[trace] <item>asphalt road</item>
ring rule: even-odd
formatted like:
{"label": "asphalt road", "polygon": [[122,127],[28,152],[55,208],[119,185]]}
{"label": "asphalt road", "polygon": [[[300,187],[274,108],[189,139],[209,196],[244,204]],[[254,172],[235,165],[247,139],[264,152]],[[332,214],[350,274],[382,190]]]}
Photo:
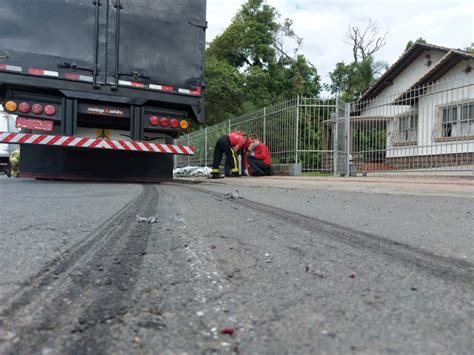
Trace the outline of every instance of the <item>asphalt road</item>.
{"label": "asphalt road", "polygon": [[[233,185],[146,185],[69,183],[0,178],[0,299],[0,354],[208,354],[214,353],[261,354],[471,354],[474,347],[474,264],[472,260],[472,199],[426,196],[398,196],[345,191],[327,193],[325,189],[300,190],[284,188],[238,187],[244,199],[228,200],[223,193],[235,190]],[[157,224],[138,222],[137,217],[157,216]],[[421,218],[422,214],[415,209],[435,217]]]}

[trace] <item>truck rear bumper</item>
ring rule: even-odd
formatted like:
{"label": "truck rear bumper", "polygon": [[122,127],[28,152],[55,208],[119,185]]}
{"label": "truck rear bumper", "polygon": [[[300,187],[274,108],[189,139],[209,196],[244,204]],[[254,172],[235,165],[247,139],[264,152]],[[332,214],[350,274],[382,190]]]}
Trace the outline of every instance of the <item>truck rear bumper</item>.
{"label": "truck rear bumper", "polygon": [[145,154],[137,152],[127,151],[66,148],[58,146],[26,145],[21,147],[20,176],[39,179],[88,181],[123,182],[157,183],[171,180],[173,168],[173,154]]}
{"label": "truck rear bumper", "polygon": [[195,147],[182,146],[167,144],[162,144],[143,142],[103,139],[84,138],[68,136],[60,136],[36,134],[5,132],[0,132],[0,143],[12,144],[46,146],[82,149],[93,149],[119,151],[125,151],[141,153],[166,154],[177,155],[194,155],[195,151]]}

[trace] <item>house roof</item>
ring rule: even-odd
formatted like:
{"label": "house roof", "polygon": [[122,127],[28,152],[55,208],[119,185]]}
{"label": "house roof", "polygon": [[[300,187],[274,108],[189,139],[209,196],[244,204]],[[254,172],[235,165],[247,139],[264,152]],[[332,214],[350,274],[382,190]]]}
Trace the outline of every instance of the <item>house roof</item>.
{"label": "house roof", "polygon": [[399,104],[404,104],[407,100],[418,97],[421,89],[425,86],[433,83],[437,81],[443,77],[446,73],[459,63],[464,60],[469,60],[474,59],[474,53],[467,52],[453,49],[451,50],[444,56],[441,59],[437,64],[415,83],[401,95],[396,99],[394,103]]}
{"label": "house roof", "polygon": [[407,50],[401,56],[363,95],[359,100],[359,102],[369,100],[375,97],[388,86],[392,84],[394,79],[402,72],[426,50],[433,50],[445,53],[447,53],[452,50],[450,48],[438,46],[430,44],[420,43],[415,43]]}

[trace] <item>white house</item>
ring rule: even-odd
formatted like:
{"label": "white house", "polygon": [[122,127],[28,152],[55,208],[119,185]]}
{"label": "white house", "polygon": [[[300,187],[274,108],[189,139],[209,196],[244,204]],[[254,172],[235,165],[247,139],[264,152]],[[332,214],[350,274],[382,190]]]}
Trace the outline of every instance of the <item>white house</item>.
{"label": "white house", "polygon": [[417,43],[404,53],[364,95],[354,106],[352,116],[352,128],[357,132],[384,131],[385,135],[384,147],[371,147],[353,142],[353,155],[360,160],[365,160],[365,164],[380,164],[378,168],[387,169],[421,168],[465,165],[474,164],[474,78],[472,70],[474,66],[474,53],[426,44]]}

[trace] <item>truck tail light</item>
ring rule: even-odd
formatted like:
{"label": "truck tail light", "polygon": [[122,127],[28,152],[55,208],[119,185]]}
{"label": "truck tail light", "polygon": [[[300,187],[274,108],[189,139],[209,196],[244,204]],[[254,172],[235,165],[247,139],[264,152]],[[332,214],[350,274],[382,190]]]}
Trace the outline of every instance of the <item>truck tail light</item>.
{"label": "truck tail light", "polygon": [[176,119],[171,119],[170,124],[173,129],[174,129],[178,128],[180,124],[179,125],[179,121]]}
{"label": "truck tail light", "polygon": [[19,104],[18,109],[20,112],[25,114],[29,112],[30,112],[31,107],[30,104],[26,103],[27,102],[23,102]]}
{"label": "truck tail light", "polygon": [[160,119],[160,125],[163,127],[168,127],[169,125],[169,119],[165,117],[164,117]]}
{"label": "truck tail light", "polygon": [[51,116],[52,116],[56,114],[56,107],[53,105],[47,105],[44,107],[44,111],[46,115]]}
{"label": "truck tail light", "polygon": [[12,101],[9,101],[5,103],[4,107],[7,112],[12,112],[16,111],[18,106],[17,106],[16,102]]}
{"label": "truck tail light", "polygon": [[158,126],[160,121],[159,120],[157,116],[151,116],[149,120],[149,123],[153,126]]}
{"label": "truck tail light", "polygon": [[33,114],[37,115],[41,115],[43,112],[43,106],[39,104],[33,104],[31,110]]}
{"label": "truck tail light", "polygon": [[180,125],[181,129],[185,130],[189,127],[189,123],[187,121],[183,120],[181,122],[180,120]]}

